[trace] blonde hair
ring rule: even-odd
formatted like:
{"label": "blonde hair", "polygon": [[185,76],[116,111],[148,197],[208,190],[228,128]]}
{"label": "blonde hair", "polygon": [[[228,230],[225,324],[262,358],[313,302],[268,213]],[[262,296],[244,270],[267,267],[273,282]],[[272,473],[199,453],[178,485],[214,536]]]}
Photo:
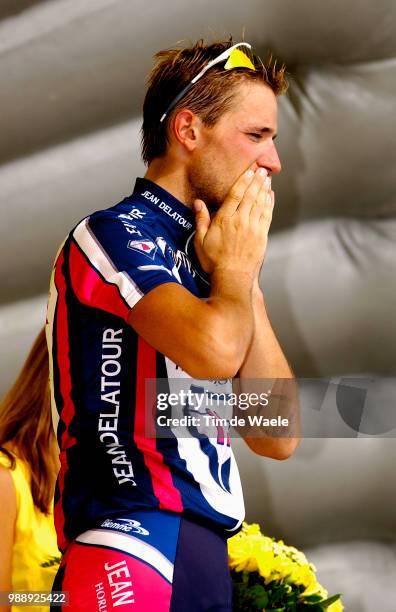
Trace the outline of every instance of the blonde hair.
{"label": "blonde hair", "polygon": [[0,405],[0,450],[9,458],[11,470],[15,467],[15,458],[3,445],[7,443],[15,450],[15,454],[29,465],[31,473],[31,488],[33,500],[36,507],[45,514],[49,514],[58,467],[55,439],[52,423],[50,401],[48,353],[44,328],[36,338],[23,367],[13,385],[3,399]]}
{"label": "blonde hair", "polygon": [[194,85],[191,89],[175,106],[161,124],[160,119],[165,110],[175,97],[200,71],[209,62],[235,43],[231,40],[216,42],[208,45],[201,39],[194,46],[187,48],[176,48],[159,51],[155,56],[157,61],[149,75],[143,109],[142,142],[142,158],[147,165],[154,159],[163,156],[166,152],[168,141],[168,129],[171,118],[182,108],[188,108],[197,114],[206,126],[213,126],[225,111],[230,109],[235,96],[236,86],[244,81],[260,82],[270,87],[276,96],[285,93],[288,87],[285,65],[278,67],[271,54],[263,63],[259,57],[251,54],[250,58],[256,70],[242,67],[226,71],[221,63],[211,68]]}

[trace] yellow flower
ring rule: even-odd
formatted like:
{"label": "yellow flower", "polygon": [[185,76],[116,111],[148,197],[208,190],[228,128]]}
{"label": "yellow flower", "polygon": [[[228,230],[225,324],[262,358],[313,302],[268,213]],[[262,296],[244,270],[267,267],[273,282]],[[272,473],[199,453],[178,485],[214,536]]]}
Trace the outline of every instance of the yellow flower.
{"label": "yellow flower", "polygon": [[249,524],[245,522],[243,522],[242,528],[240,534],[247,535],[245,536],[258,535],[262,535],[260,529],[259,525],[254,523],[255,524]]}
{"label": "yellow flower", "polygon": [[[262,534],[259,525],[243,523],[241,531],[228,540],[229,567],[236,571],[258,572],[266,584],[275,581],[283,583],[286,589],[291,589],[291,585],[306,587],[301,595],[301,601],[307,595],[318,594],[325,600],[329,595],[316,579],[316,567],[308,561],[304,554],[293,546],[286,546],[282,540],[277,541]],[[342,612],[344,608],[340,600],[338,600],[328,608],[328,612]]]}
{"label": "yellow flower", "polygon": [[273,578],[274,565],[275,559],[274,555],[272,551],[264,551],[264,550],[260,552],[258,559],[258,570],[259,574],[263,577],[266,583],[270,582]]}
{"label": "yellow flower", "polygon": [[252,530],[251,535],[246,535],[246,531],[243,531],[229,539],[228,544],[229,566],[237,571],[247,571],[252,572],[258,570],[257,558],[260,553],[261,548],[261,544],[263,537],[258,530]]}
{"label": "yellow flower", "polygon": [[278,580],[283,580],[288,579],[293,572],[295,567],[292,561],[286,557],[276,555],[274,559],[273,568],[273,579]]}
{"label": "yellow flower", "polygon": [[319,587],[315,574],[312,570],[308,564],[296,567],[292,577],[293,581],[295,584],[304,586],[305,588],[304,594],[311,594],[317,591]]}

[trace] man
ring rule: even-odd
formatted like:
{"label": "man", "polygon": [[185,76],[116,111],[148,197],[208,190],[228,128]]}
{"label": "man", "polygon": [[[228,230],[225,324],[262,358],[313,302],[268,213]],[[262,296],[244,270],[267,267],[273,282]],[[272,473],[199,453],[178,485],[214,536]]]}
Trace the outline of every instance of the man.
{"label": "man", "polygon": [[[226,537],[238,530],[245,515],[239,476],[227,435],[208,436],[192,425],[182,437],[170,427],[167,438],[146,435],[151,413],[145,380],[163,378],[169,391],[178,380],[196,390],[196,379],[215,379],[219,389],[229,391],[228,379],[290,378],[294,377],[269,323],[258,279],[265,252],[274,203],[270,177],[281,169],[274,142],[277,126],[276,96],[285,90],[284,72],[250,54],[248,43],[218,43],[207,46],[200,42],[190,49],[161,51],[150,77],[143,112],[143,157],[148,166],[145,179],[137,179],[133,194],[111,208],[95,213],[78,224],[63,244],[55,264],[48,311],[48,335],[53,362],[53,401],[59,416],[58,437],[62,458],[54,510],[59,544],[65,555],[53,589],[70,592],[69,610],[100,610],[121,609],[141,611],[231,610],[231,587],[227,564]],[[290,456],[298,442],[292,437],[245,438],[255,452],[278,460]]]}

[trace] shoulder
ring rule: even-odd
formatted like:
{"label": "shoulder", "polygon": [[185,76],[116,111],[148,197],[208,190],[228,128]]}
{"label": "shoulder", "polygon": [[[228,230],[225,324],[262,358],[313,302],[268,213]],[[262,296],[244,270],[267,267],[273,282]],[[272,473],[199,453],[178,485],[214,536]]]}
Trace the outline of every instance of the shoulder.
{"label": "shoulder", "polygon": [[105,251],[127,247],[131,240],[133,245],[135,241],[148,240],[154,242],[161,232],[155,212],[142,205],[138,205],[127,199],[114,207],[98,211],[81,220],[69,235],[70,239],[78,244],[90,245],[93,250],[102,247]]}
{"label": "shoulder", "polygon": [[82,227],[88,227],[92,230],[106,230],[109,232],[113,232],[118,229],[126,235],[136,234],[140,231],[146,232],[151,234],[157,225],[157,216],[155,212],[141,203],[136,203],[132,198],[126,198],[119,203],[109,208],[97,211],[82,219],[72,231],[72,235]]}
{"label": "shoulder", "polygon": [[163,229],[158,222],[158,218],[155,212],[141,204],[136,204],[132,201],[126,200],[112,208],[96,212],[85,218],[76,226],[71,235],[72,242],[92,261],[99,261],[107,258],[117,269],[120,258],[130,264],[147,264],[147,257],[152,264],[155,260],[161,260],[162,265],[166,259],[169,267],[173,267],[173,262],[169,254],[165,250],[163,237]]}
{"label": "shoulder", "polygon": [[[6,447],[6,448],[12,458],[12,464],[10,457],[0,451],[0,469],[3,469],[7,473],[12,483],[17,496],[26,494],[26,490],[30,490],[31,470],[27,462],[21,458],[15,448]],[[6,480],[6,475],[2,477]]]}

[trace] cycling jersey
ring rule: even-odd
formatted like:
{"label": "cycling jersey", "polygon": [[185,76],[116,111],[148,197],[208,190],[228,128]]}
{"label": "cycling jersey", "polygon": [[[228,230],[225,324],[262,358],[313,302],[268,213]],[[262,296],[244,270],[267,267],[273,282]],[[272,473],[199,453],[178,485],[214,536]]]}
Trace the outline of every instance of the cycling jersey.
{"label": "cycling jersey", "polygon": [[[193,251],[194,215],[191,210],[158,185],[146,179],[137,179],[133,194],[111,208],[96,212],[83,220],[72,230],[59,251],[52,274],[47,320],[47,338],[49,345],[53,412],[60,451],[61,467],[57,483],[54,512],[59,546],[64,551],[68,542],[103,519],[140,509],[155,508],[178,513],[229,532],[238,529],[245,515],[239,474],[226,432],[220,432],[217,438],[203,435],[188,427],[188,437],[147,437],[145,431],[145,379],[150,378],[168,379],[170,388],[177,377],[190,380],[187,373],[144,341],[127,322],[129,312],[142,297],[159,285],[172,282],[183,286],[200,299],[209,297],[210,285]],[[231,381],[217,381],[220,389],[228,389]],[[165,334],[167,313],[163,310]]]}

